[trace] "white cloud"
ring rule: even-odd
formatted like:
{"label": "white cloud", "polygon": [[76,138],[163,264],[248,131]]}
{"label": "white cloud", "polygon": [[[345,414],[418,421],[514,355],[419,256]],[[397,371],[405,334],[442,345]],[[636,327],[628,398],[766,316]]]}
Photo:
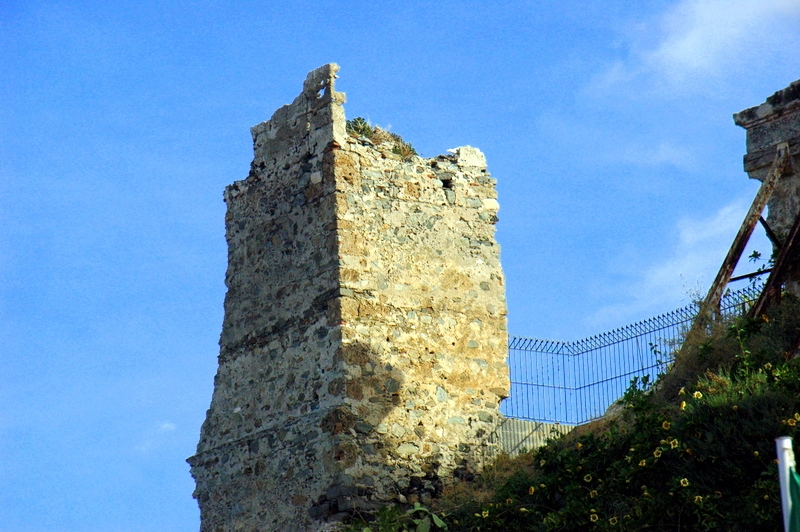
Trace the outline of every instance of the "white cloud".
{"label": "white cloud", "polygon": [[646,54],[646,60],[655,65],[674,78],[682,78],[697,72],[716,71],[732,61],[742,60],[742,56],[749,56],[765,44],[769,45],[774,32],[785,28],[786,19],[800,15],[800,3],[795,0],[683,0],[662,19],[663,39],[656,49]]}
{"label": "white cloud", "polygon": [[[596,330],[601,330],[622,325],[688,304],[698,296],[704,296],[715,276],[743,220],[749,206],[745,200],[738,200],[722,208],[713,216],[703,219],[684,218],[678,222],[669,238],[674,244],[667,257],[642,269],[640,276],[627,279],[627,284],[619,290],[623,295],[617,302],[602,308],[587,319],[587,325]],[[748,249],[755,247],[767,255],[769,245],[760,232],[756,232]],[[746,259],[740,259],[740,264],[746,263]]]}
{"label": "white cloud", "polygon": [[[666,164],[683,170],[692,169],[696,162],[695,154],[687,147],[674,144],[669,141],[662,141],[654,146],[650,146],[640,140],[632,140],[630,144],[623,150],[618,153],[614,159],[643,167]],[[608,153],[613,156],[614,154],[609,151]]]}
{"label": "white cloud", "polygon": [[169,434],[174,433],[177,429],[176,424],[166,421],[158,424],[156,427],[152,427],[146,431],[147,433],[146,437],[137,445],[133,448],[138,452],[142,454],[146,454],[155,449],[169,439]]}
{"label": "white cloud", "polygon": [[723,75],[731,70],[760,69],[761,62],[751,66],[751,62],[783,56],[794,57],[800,33],[800,2],[796,0],[681,0],[655,20],[644,26],[638,37],[630,40],[631,55],[625,60],[618,60],[594,81],[593,88],[608,89],[621,86],[638,79],[652,84],[652,89],[671,89],[704,86],[703,81]]}
{"label": "white cloud", "polygon": [[641,168],[651,168],[657,166],[669,166],[685,171],[693,171],[697,165],[697,157],[693,150],[671,139],[653,141],[642,135],[634,135],[628,130],[617,129],[609,131],[606,124],[594,125],[583,116],[576,118],[568,114],[551,111],[541,115],[538,120],[538,126],[542,135],[568,146],[580,146],[579,153],[574,154],[574,158],[582,158],[593,166],[612,165],[622,163]]}

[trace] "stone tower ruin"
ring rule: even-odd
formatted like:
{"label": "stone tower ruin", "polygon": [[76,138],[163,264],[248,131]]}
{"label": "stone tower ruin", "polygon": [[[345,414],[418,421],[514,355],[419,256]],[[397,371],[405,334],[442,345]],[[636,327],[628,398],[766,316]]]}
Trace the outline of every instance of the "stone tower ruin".
{"label": "stone tower ruin", "polygon": [[483,153],[467,146],[433,159],[398,155],[390,143],[379,143],[347,133],[342,94],[334,90],[337,66],[331,63],[309,73],[300,96],[251,130],[255,149],[249,177],[226,187],[226,234],[228,245],[227,298],[214,391],[195,456],[189,458],[204,531],[301,531],[318,529],[323,521],[340,519],[349,513],[368,511],[390,501],[410,502],[436,496],[451,478],[473,474],[495,451],[492,436],[500,419],[498,404],[509,392],[504,284],[494,226],[498,208],[494,180],[487,172]]}

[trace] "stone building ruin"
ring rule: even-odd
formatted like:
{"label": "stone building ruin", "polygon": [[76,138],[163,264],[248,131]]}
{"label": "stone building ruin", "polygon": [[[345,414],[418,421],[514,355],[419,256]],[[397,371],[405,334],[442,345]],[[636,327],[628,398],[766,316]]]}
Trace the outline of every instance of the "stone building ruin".
{"label": "stone building ruin", "polygon": [[228,262],[224,320],[213,395],[195,455],[189,459],[204,531],[260,530],[306,531],[354,512],[369,511],[389,501],[412,502],[436,496],[450,479],[472,475],[497,451],[492,439],[500,418],[499,403],[509,393],[505,294],[494,225],[498,208],[494,180],[487,172],[483,153],[468,146],[431,159],[394,154],[391,146],[348,134],[343,107],[345,95],[334,90],[337,66],[331,63],[309,73],[299,97],[276,111],[270,120],[253,127],[254,157],[249,176],[225,189]]}
{"label": "stone building ruin", "polygon": [[[744,158],[744,169],[751,178],[763,181],[775,159],[779,146],[783,143],[787,143],[794,171],[780,178],[768,202],[767,223],[779,241],[787,236],[800,209],[800,174],[796,171],[800,166],[800,79],[767,98],[765,102],[759,105],[742,111],[734,115],[734,123],[746,129],[746,154]],[[796,277],[790,284],[791,290],[800,295],[799,286]]]}

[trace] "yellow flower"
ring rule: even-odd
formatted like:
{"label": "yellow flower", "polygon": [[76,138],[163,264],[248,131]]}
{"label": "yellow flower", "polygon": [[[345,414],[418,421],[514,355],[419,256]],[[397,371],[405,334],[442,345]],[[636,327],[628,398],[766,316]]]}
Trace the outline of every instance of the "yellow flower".
{"label": "yellow flower", "polygon": [[671,423],[668,421],[664,421],[662,424],[662,429],[667,430],[669,430],[671,426]]}
{"label": "yellow flower", "polygon": [[546,487],[546,485],[542,483],[543,484],[541,484],[538,486],[542,489],[545,489]]}
{"label": "yellow flower", "polygon": [[700,505],[703,503],[703,497],[698,495],[694,499],[694,503]]}
{"label": "yellow flower", "polygon": [[583,477],[583,480],[588,483],[589,482],[591,482],[592,478],[593,477],[589,474],[588,474]]}
{"label": "yellow flower", "polygon": [[545,461],[544,459],[540,461],[540,467],[543,467],[546,463],[546,459]]}
{"label": "yellow flower", "polygon": [[772,369],[772,367],[771,363],[766,363],[764,366],[765,369],[768,370]]}
{"label": "yellow flower", "polygon": [[599,516],[597,514],[593,513],[591,514],[590,515],[590,521],[592,522],[596,522],[599,520]]}
{"label": "yellow flower", "polygon": [[576,449],[579,450],[583,447],[583,444],[579,442],[579,443],[576,444]]}
{"label": "yellow flower", "polygon": [[597,496],[597,491],[595,490],[591,490],[589,494],[590,498],[596,498]]}
{"label": "yellow flower", "polygon": [[653,453],[653,455],[657,458],[661,457],[662,453],[661,449],[656,449]]}
{"label": "yellow flower", "polygon": [[613,517],[609,519],[609,524],[612,525],[612,526],[617,524],[618,522],[618,521],[617,517]]}
{"label": "yellow flower", "polygon": [[511,498],[507,498],[505,502],[509,505],[512,504],[513,500]]}
{"label": "yellow flower", "polygon": [[678,394],[680,395],[684,395],[686,394],[685,389],[683,386],[679,391]]}
{"label": "yellow flower", "polygon": [[525,513],[530,511],[523,507],[519,509],[520,512]]}
{"label": "yellow flower", "polygon": [[703,396],[703,394],[699,391],[695,391],[693,394],[693,398],[697,399],[701,399]]}
{"label": "yellow flower", "polygon": [[625,457],[625,460],[629,463],[631,462],[632,458],[633,457],[629,455]]}
{"label": "yellow flower", "polygon": [[791,418],[787,420],[787,424],[790,426],[796,426],[797,422],[794,418]]}
{"label": "yellow flower", "polygon": [[533,495],[535,492],[535,487],[531,486],[530,486],[528,491],[529,495]]}
{"label": "yellow flower", "polygon": [[683,487],[687,487],[689,486],[689,482],[687,478],[684,478],[680,480],[680,485]]}
{"label": "yellow flower", "polygon": [[796,419],[794,420],[800,421],[800,415],[799,413],[795,413],[793,417]]}
{"label": "yellow flower", "polygon": [[489,515],[489,511],[487,510],[485,510],[481,512],[481,516],[484,518],[487,518]]}
{"label": "yellow flower", "polygon": [[732,409],[735,411],[738,410],[738,405],[733,405]]}
{"label": "yellow flower", "polygon": [[681,401],[680,405],[680,409],[683,410],[685,410],[686,406],[686,401]]}
{"label": "yellow flower", "polygon": [[759,456],[759,452],[758,451],[754,451],[753,455],[755,456],[753,457],[757,457]]}
{"label": "yellow flower", "polygon": [[669,444],[672,449],[673,449],[677,448],[679,445],[679,443],[677,439],[673,439],[669,441]]}
{"label": "yellow flower", "polygon": [[638,465],[641,467],[645,467],[647,465],[645,460],[644,459],[640,461]]}

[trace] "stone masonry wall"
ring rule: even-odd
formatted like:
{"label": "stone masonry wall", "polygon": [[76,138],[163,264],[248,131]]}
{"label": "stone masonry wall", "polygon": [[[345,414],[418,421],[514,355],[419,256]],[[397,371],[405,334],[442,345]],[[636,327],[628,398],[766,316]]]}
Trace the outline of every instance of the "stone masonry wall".
{"label": "stone masonry wall", "polygon": [[[746,145],[747,153],[744,157],[744,168],[751,178],[763,180],[775,158],[777,145],[788,140],[793,158],[794,169],[799,168],[800,158],[800,79],[785,89],[777,92],[771,96],[761,105],[747,109],[734,115],[734,122],[747,130]],[[780,179],[768,204],[768,223],[779,236],[784,237],[790,230],[800,206],[800,175],[796,172],[790,176],[785,176]]]}
{"label": "stone masonry wall", "polygon": [[463,147],[433,159],[400,158],[388,143],[378,145],[346,134],[342,95],[333,89],[337,65],[327,65],[309,73],[301,96],[252,129],[255,155],[249,177],[226,188],[226,231],[229,248],[225,313],[214,393],[195,456],[190,458],[203,531],[254,530],[316,530],[323,520],[337,520],[354,511],[369,511],[388,501],[411,502],[437,495],[452,477],[473,475],[497,451],[492,438],[499,420],[498,402],[508,394],[506,312],[503,277],[494,232],[497,209],[495,181],[486,171],[485,157],[475,148]]}

